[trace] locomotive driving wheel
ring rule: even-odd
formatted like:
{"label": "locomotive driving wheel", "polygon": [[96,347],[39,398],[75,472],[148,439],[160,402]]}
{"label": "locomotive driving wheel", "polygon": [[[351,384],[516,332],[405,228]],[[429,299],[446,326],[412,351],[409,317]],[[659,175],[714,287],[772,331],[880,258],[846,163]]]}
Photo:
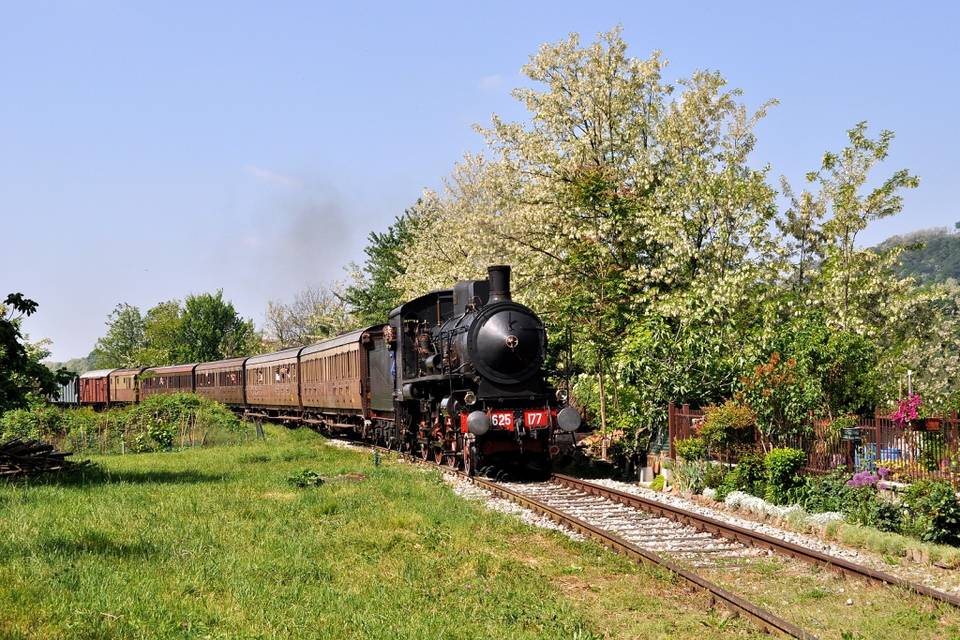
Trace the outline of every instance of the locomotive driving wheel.
{"label": "locomotive driving wheel", "polygon": [[430,446],[428,442],[420,442],[418,452],[421,459],[425,461],[429,459],[430,455]]}

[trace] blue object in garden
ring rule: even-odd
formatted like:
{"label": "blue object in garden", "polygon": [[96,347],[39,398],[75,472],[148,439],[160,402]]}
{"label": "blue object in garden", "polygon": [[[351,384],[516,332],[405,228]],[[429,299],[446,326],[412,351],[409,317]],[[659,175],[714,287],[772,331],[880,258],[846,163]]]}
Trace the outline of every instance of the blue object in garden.
{"label": "blue object in garden", "polygon": [[902,450],[899,448],[882,448],[880,451],[880,459],[893,461],[894,460],[900,460],[902,457]]}
{"label": "blue object in garden", "polygon": [[869,443],[864,445],[856,446],[854,454],[854,468],[860,470],[875,470],[877,458],[877,447],[875,443]]}

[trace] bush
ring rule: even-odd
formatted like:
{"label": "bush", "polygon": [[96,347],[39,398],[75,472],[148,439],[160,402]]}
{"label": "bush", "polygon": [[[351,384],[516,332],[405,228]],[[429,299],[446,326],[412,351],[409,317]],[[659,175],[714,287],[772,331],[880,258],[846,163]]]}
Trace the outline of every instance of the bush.
{"label": "bush", "polygon": [[910,485],[905,494],[903,501],[907,511],[903,527],[904,532],[924,541],[957,545],[960,541],[960,504],[950,483],[943,481],[920,480]]}
{"label": "bush", "polygon": [[689,461],[682,460],[674,464],[672,484],[681,492],[700,493],[703,489],[707,463],[701,460]]}
{"label": "bush", "polygon": [[900,529],[902,520],[900,509],[896,505],[881,497],[874,487],[869,485],[861,486],[854,486],[848,485],[843,495],[843,511],[848,522],[872,527],[884,532],[895,532]]}
{"label": "bush", "polygon": [[704,474],[704,486],[713,489],[718,489],[723,483],[729,472],[727,467],[721,464],[708,464]]}
{"label": "bush", "polygon": [[765,498],[776,504],[785,504],[797,495],[797,490],[803,486],[804,480],[800,473],[806,462],[806,454],[801,450],[790,448],[778,448],[770,451],[764,459],[766,474]]}
{"label": "bush", "polygon": [[663,491],[665,487],[665,479],[663,475],[657,475],[653,480],[650,485],[650,489],[657,491]]}
{"label": "bush", "polygon": [[705,460],[707,456],[707,447],[705,441],[697,436],[684,439],[676,440],[674,445],[677,457],[689,462],[696,461]]}
{"label": "bush", "polygon": [[836,469],[828,475],[809,477],[803,488],[798,493],[800,505],[807,511],[812,513],[819,512],[845,512],[845,498],[849,488],[847,484],[849,480],[849,473],[844,470]]}
{"label": "bush", "polygon": [[704,420],[698,433],[710,450],[724,450],[740,444],[746,444],[753,440],[753,428],[756,418],[752,410],[747,406],[733,400],[729,400],[722,405],[718,406],[711,406],[706,409]]}
{"label": "bush", "polygon": [[289,484],[299,488],[319,487],[324,484],[324,480],[320,474],[316,471],[308,469],[301,470],[301,472],[288,476],[287,480]]}
{"label": "bush", "polygon": [[763,455],[758,452],[749,452],[741,454],[737,465],[724,478],[723,482],[717,489],[716,499],[720,501],[724,500],[727,494],[733,491],[741,491],[758,497],[763,496],[766,476]]}
{"label": "bush", "polygon": [[17,437],[28,439],[48,440],[62,433],[63,429],[63,412],[55,407],[42,404],[25,409],[19,409],[6,412],[0,419],[0,440],[5,440]]}

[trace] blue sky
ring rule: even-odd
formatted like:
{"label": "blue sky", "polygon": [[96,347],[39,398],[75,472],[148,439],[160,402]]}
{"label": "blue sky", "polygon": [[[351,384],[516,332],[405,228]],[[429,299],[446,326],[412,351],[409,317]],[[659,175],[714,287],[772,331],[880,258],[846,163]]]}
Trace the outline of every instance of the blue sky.
{"label": "blue sky", "polygon": [[960,128],[957,124],[960,11],[955,4],[598,2],[488,3],[196,3],[0,2],[0,218],[4,235],[0,292],[19,291],[40,302],[40,312],[25,325],[33,338],[50,337],[58,360],[86,354],[103,331],[106,315],[121,300],[147,308],[157,302],[222,287],[243,314],[260,322],[268,299],[286,299],[303,287],[343,277],[343,264],[360,258],[368,231],[382,229],[426,187],[436,187],[462,153],[482,146],[470,124],[488,122],[493,111],[515,120],[523,115],[508,91],[520,82],[519,69],[540,44],[579,31],[585,40],[620,23],[634,56],[660,49],[669,61],[668,79],[683,77],[700,68],[718,69],[755,105],[774,97],[781,102],[760,126],[755,162],[795,179],[816,166],[823,151],[843,145],[845,130],[862,119],[898,134],[885,172],[905,166],[921,176],[921,188],[907,195],[905,213],[870,228],[863,238],[869,244],[896,233],[958,221]]}

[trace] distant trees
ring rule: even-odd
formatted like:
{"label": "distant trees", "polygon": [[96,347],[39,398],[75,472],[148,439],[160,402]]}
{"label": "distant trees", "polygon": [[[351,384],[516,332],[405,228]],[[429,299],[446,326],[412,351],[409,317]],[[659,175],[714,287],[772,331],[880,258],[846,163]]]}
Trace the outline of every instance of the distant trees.
{"label": "distant trees", "polygon": [[323,339],[337,335],[359,326],[357,318],[351,315],[343,296],[335,290],[327,287],[309,287],[296,294],[292,302],[286,303],[275,301],[268,302],[265,321],[265,339],[273,346],[280,349],[298,346],[305,346]]}
{"label": "distant trees", "polygon": [[145,346],[144,321],[139,308],[125,303],[119,303],[108,317],[106,324],[108,328],[107,333],[98,340],[95,349],[97,366],[113,368],[127,368],[141,365]]}
{"label": "distant trees", "polygon": [[142,314],[138,308],[125,303],[118,305],[108,318],[106,335],[99,339],[94,352],[97,366],[106,368],[121,367],[152,366],[188,362],[209,361],[259,352],[260,337],[254,329],[253,322],[240,317],[231,303],[223,299],[222,289],[215,292],[187,296],[184,302],[172,301],[161,302]]}
{"label": "distant trees", "polygon": [[31,344],[21,330],[22,319],[35,313],[38,307],[36,302],[25,297],[20,293],[10,293],[0,306],[0,414],[7,410],[25,407],[33,397],[45,395],[54,391],[58,382],[67,380],[68,374],[63,368],[55,373],[40,362],[50,355],[44,342]]}
{"label": "distant trees", "polygon": [[[903,276],[911,276],[924,283],[944,282],[950,279],[960,281],[960,233],[945,228],[926,230],[887,239],[876,248],[881,251],[899,248],[903,250],[897,270]],[[960,222],[956,228],[960,231]]]}

